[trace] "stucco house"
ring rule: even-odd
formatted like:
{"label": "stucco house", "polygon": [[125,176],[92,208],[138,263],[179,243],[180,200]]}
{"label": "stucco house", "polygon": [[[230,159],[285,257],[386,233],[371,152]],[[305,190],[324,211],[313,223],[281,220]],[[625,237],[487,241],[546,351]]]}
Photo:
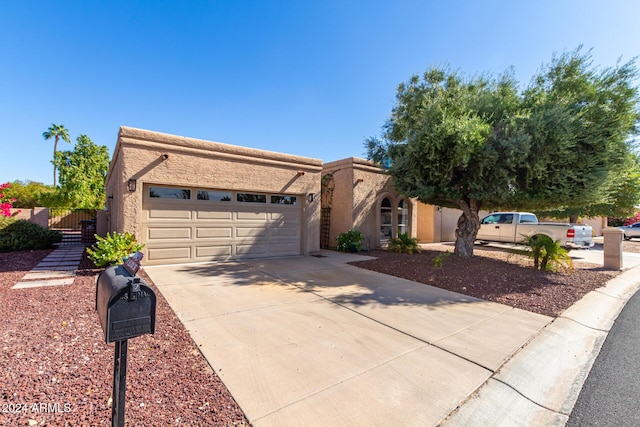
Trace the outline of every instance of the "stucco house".
{"label": "stucco house", "polygon": [[394,188],[392,177],[371,161],[358,158],[349,158],[323,164],[322,171],[322,235],[321,246],[326,247],[335,246],[336,237],[342,232],[351,229],[356,229],[362,232],[365,240],[362,247],[366,249],[376,248],[385,246],[391,238],[401,233],[407,233],[422,243],[449,241],[455,240],[455,232],[461,211],[422,203],[402,195]]}
{"label": "stucco house", "polygon": [[241,147],[126,127],[121,127],[106,181],[106,231],[131,232],[144,245],[145,265],[297,255],[308,255],[320,249],[320,197],[322,161],[315,159]]}
{"label": "stucco house", "polygon": [[455,241],[455,231],[461,211],[420,203],[395,191],[391,177],[371,161],[353,157],[322,164],[321,160],[126,127],[121,127],[106,181],[106,206],[102,231],[132,232],[144,247],[146,265],[302,255],[312,255],[322,248],[335,247],[338,234],[353,229],[360,230],[364,237],[362,249],[372,249],[385,246],[389,239],[405,232],[423,242]]}

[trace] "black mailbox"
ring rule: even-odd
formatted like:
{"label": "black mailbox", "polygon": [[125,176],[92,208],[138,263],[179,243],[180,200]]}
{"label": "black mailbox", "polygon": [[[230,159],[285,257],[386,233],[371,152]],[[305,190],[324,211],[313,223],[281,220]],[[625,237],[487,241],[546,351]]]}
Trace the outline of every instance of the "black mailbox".
{"label": "black mailbox", "polygon": [[123,265],[107,267],[98,277],[96,284],[96,308],[105,336],[106,343],[121,341],[145,334],[153,334],[155,330],[156,295],[153,290],[136,276],[131,276]]}

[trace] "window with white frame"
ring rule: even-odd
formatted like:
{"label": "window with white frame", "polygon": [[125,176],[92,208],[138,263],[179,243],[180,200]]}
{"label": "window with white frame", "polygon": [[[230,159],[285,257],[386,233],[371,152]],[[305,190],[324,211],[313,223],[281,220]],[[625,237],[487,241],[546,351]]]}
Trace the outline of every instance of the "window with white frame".
{"label": "window with white frame", "polygon": [[385,242],[389,241],[393,236],[393,211],[391,202],[388,198],[384,198],[381,203],[380,214],[380,219],[381,223],[380,228],[380,241]]}
{"label": "window with white frame", "polygon": [[408,233],[409,229],[409,208],[408,203],[405,199],[401,199],[398,204],[397,209],[397,234]]}

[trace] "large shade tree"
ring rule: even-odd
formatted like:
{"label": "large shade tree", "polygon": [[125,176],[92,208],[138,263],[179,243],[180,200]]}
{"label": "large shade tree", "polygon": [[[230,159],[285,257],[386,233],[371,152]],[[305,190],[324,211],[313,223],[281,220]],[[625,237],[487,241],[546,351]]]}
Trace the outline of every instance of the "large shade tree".
{"label": "large shade tree", "polygon": [[17,208],[32,208],[42,206],[48,206],[55,191],[54,187],[46,185],[42,183],[28,180],[24,181],[16,180],[11,183],[11,187],[6,192],[9,196],[16,199],[13,205]]}
{"label": "large shade tree", "polygon": [[630,154],[623,161],[600,185],[600,198],[590,205],[571,207],[560,206],[552,210],[536,211],[539,216],[560,219],[567,219],[571,222],[575,222],[581,217],[593,218],[598,216],[619,218],[632,216],[640,204],[640,161],[637,155]]}
{"label": "large shade tree", "polygon": [[593,66],[590,54],[578,50],[553,57],[550,63],[540,69],[527,88],[521,91],[511,72],[506,72],[496,78],[485,76],[470,78],[444,68],[434,68],[399,85],[392,113],[379,138],[369,138],[366,142],[369,158],[387,165],[399,191],[422,202],[456,208],[462,211],[456,232],[455,254],[468,257],[473,255],[473,246],[480,224],[479,213],[481,209],[514,209],[543,210],[576,208],[594,204],[603,199],[602,183],[615,178],[616,167],[626,161],[632,150],[630,137],[636,133],[640,117],[638,113],[638,89],[632,84],[638,73],[633,62],[612,68],[599,69]]}
{"label": "large shade tree", "polygon": [[54,158],[53,179],[53,186],[56,187],[57,186],[56,179],[57,178],[56,169],[55,159],[59,140],[61,139],[69,143],[71,142],[68,131],[63,125],[52,124],[42,135],[45,140],[54,139],[54,149],[53,153]]}
{"label": "large shade tree", "polygon": [[109,154],[106,146],[98,146],[85,135],[80,135],[76,140],[75,148],[71,151],[56,152],[54,163],[58,168],[60,176],[60,197],[64,199],[65,204],[74,208],[99,209],[104,208],[104,186],[109,164]]}

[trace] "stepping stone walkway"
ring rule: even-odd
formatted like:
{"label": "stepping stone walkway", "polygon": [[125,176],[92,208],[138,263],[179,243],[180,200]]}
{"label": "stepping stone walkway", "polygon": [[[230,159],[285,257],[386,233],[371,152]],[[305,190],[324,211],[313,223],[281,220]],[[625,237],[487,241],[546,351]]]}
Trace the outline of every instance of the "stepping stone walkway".
{"label": "stepping stone walkway", "polygon": [[85,249],[84,245],[69,245],[59,247],[55,249],[17,283],[11,289],[19,289],[39,287],[69,285],[73,283],[74,279]]}

